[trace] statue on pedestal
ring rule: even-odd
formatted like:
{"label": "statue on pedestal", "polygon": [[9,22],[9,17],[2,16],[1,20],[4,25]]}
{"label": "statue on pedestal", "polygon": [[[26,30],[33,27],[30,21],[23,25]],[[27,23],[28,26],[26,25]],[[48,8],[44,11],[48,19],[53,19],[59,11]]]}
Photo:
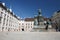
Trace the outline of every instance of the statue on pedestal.
{"label": "statue on pedestal", "polygon": [[41,9],[39,9],[38,12],[38,16],[34,16],[34,25],[41,25],[41,23],[39,23],[44,21],[43,17],[41,13]]}
{"label": "statue on pedestal", "polygon": [[39,30],[44,27],[44,19],[41,13],[41,9],[38,10],[38,15],[36,16],[34,16],[34,28],[32,28],[36,31],[40,31]]}

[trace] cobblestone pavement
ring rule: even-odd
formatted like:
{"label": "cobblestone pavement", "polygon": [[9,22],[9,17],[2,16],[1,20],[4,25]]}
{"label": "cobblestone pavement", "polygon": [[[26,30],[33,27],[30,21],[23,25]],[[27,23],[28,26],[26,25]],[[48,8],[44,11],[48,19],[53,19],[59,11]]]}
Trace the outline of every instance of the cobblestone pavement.
{"label": "cobblestone pavement", "polygon": [[60,40],[60,32],[0,32],[0,40]]}

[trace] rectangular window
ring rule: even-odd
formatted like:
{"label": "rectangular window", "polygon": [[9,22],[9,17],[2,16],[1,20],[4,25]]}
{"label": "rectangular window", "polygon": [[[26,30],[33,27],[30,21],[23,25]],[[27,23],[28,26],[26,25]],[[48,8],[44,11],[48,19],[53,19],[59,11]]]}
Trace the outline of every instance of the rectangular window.
{"label": "rectangular window", "polygon": [[30,28],[30,26],[27,27]]}
{"label": "rectangular window", "polygon": [[1,17],[0,19],[0,24],[1,22]]}
{"label": "rectangular window", "polygon": [[1,20],[0,22],[1,24]]}
{"label": "rectangular window", "polygon": [[5,24],[5,17],[3,21],[3,27]]}
{"label": "rectangular window", "polygon": [[6,10],[5,13],[7,12]]}
{"label": "rectangular window", "polygon": [[24,25],[23,22],[22,25]]}
{"label": "rectangular window", "polygon": [[2,11],[1,14],[3,13]]}
{"label": "rectangular window", "polygon": [[32,26],[31,27],[32,29]]}
{"label": "rectangular window", "polygon": [[5,15],[4,18],[6,15],[5,13]]}
{"label": "rectangular window", "polygon": [[2,10],[3,12],[3,7]]}
{"label": "rectangular window", "polygon": [[7,30],[7,27],[6,28]]}
{"label": "rectangular window", "polygon": [[20,24],[19,23],[19,25],[20,25]]}
{"label": "rectangular window", "polygon": [[24,27],[23,25],[22,27]]}
{"label": "rectangular window", "polygon": [[3,23],[3,27],[5,24],[6,23]]}
{"label": "rectangular window", "polygon": [[27,29],[27,26],[26,27]]}
{"label": "rectangular window", "polygon": [[7,23],[6,26],[8,25]]}
{"label": "rectangular window", "polygon": [[1,22],[1,17],[0,20]]}
{"label": "rectangular window", "polygon": [[30,25],[29,23],[28,25]]}
{"label": "rectangular window", "polygon": [[1,12],[0,17],[2,17],[3,12]]}

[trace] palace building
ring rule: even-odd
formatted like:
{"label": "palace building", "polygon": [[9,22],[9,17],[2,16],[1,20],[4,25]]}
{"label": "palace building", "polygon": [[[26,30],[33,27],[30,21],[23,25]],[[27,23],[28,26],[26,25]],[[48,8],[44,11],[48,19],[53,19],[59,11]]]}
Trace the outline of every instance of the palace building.
{"label": "palace building", "polygon": [[34,26],[34,18],[26,18],[23,20],[20,19],[20,17],[16,16],[12,10],[13,9],[8,9],[5,4],[5,3],[0,2],[0,31],[31,31]]}
{"label": "palace building", "polygon": [[24,18],[26,19],[21,19],[20,22],[20,31],[30,32],[33,28],[34,26],[34,18]]}
{"label": "palace building", "polygon": [[52,23],[53,27],[54,28],[55,28],[55,24],[53,23],[57,22],[59,31],[60,29],[60,10],[59,10],[55,12],[54,13],[51,18],[53,25]]}
{"label": "palace building", "polygon": [[44,22],[46,22],[44,19],[44,18],[41,13],[41,12],[40,8],[38,11],[38,15],[36,16],[33,17],[35,18],[26,18],[22,20],[22,19],[19,18],[21,17],[16,16],[12,10],[10,7],[10,9],[6,7],[5,3],[0,2],[0,31],[21,31],[19,32],[23,31],[28,32],[26,31],[30,32],[34,30],[36,31],[40,31],[41,27],[42,29],[45,28]]}
{"label": "palace building", "polygon": [[18,16],[17,18],[16,14],[15,16],[11,9],[8,9],[5,4],[5,3],[0,2],[0,31],[17,31],[19,28],[19,22],[20,20]]}

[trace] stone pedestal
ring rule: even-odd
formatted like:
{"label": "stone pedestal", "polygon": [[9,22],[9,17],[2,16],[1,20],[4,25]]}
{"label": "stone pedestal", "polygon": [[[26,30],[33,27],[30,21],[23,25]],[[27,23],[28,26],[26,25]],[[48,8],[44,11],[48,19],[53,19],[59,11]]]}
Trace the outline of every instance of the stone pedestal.
{"label": "stone pedestal", "polygon": [[34,26],[33,31],[36,32],[40,32],[45,30],[45,25],[40,25],[38,26]]}

